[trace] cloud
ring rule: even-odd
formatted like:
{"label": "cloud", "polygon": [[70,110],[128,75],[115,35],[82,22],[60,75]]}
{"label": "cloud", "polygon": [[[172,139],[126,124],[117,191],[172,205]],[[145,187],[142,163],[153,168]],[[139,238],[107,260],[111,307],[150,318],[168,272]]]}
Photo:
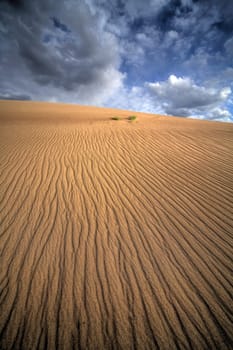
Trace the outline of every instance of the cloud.
{"label": "cloud", "polygon": [[232,61],[233,57],[233,37],[232,37],[226,41],[224,45],[226,52],[227,55]]}
{"label": "cloud", "polygon": [[106,107],[111,107],[115,108],[135,111],[142,112],[152,113],[156,113],[160,114],[162,111],[161,106],[155,106],[153,102],[154,102],[152,96],[146,91],[144,87],[136,86],[134,86],[131,88],[124,87],[123,89],[119,90],[117,94],[116,94],[108,100],[105,104]]}
{"label": "cloud", "polygon": [[67,26],[59,21],[56,17],[51,17],[51,21],[52,20],[55,27],[61,30],[66,33],[71,33],[71,32]]}
{"label": "cloud", "polygon": [[[68,94],[81,102],[102,102],[123,85],[124,75],[119,69],[120,63],[120,58],[117,39],[114,35],[106,30],[99,15],[93,13],[86,2],[80,2],[78,6],[75,2],[71,0],[64,3],[60,1],[55,2],[39,1],[35,0],[31,2],[26,1],[16,2],[9,1],[0,4],[0,21],[3,25],[0,29],[0,38],[5,42],[0,47],[0,70],[1,76],[0,91],[4,92],[7,86],[9,90],[9,79],[14,71],[16,79],[12,79],[11,89],[23,91],[26,95],[32,93],[33,87],[38,86],[38,96],[47,99],[49,95],[42,95],[39,89],[50,86],[52,96],[59,87],[61,96],[63,91],[64,100]],[[27,86],[22,84],[23,76],[27,81]],[[31,97],[37,99],[36,94]]]}
{"label": "cloud", "polygon": [[177,116],[196,116],[206,114],[207,119],[218,119],[222,117],[225,118],[230,116],[229,112],[220,108],[227,100],[231,93],[230,87],[225,87],[219,90],[208,87],[196,85],[194,81],[188,77],[177,77],[174,75],[170,75],[166,81],[145,84],[154,99],[154,104],[159,104],[164,108],[165,113]]}
{"label": "cloud", "polygon": [[152,112],[213,119],[227,119],[233,106],[231,93],[233,70],[232,61],[233,3],[228,0],[197,1],[191,0],[108,0],[65,0],[0,0],[0,95],[5,96],[20,96],[37,100],[54,101],[111,106]]}
{"label": "cloud", "polygon": [[137,0],[129,0],[125,2],[125,10],[128,15],[131,19],[136,19],[140,17],[150,17],[153,13],[153,16],[157,15],[161,8],[169,2],[166,0],[156,0],[158,1],[150,0],[143,0],[145,1]]}
{"label": "cloud", "polygon": [[31,100],[31,97],[29,95],[17,94],[3,94],[1,95],[0,93],[0,100],[20,100],[24,101]]}
{"label": "cloud", "polygon": [[228,110],[217,107],[212,110],[211,110],[209,114],[209,118],[207,119],[221,120],[230,121],[231,119],[231,114]]}

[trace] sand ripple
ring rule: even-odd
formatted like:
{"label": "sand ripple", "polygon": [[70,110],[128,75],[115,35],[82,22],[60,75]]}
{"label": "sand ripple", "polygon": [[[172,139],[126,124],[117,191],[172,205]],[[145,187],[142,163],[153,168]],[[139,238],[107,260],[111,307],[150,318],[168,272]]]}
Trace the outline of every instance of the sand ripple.
{"label": "sand ripple", "polygon": [[130,123],[125,120],[111,121],[109,116],[113,112],[103,112],[103,120],[90,118],[93,109],[85,122],[61,120],[57,125],[49,115],[39,123],[31,118],[24,120],[4,116],[1,123],[0,228],[0,349],[229,349],[233,347],[233,175],[233,125],[163,118],[139,117],[138,123]]}

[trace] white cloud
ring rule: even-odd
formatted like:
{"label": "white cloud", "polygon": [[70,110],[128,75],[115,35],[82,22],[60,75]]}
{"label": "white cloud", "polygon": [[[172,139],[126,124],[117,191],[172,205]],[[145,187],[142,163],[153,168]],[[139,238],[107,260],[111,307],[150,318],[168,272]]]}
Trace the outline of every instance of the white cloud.
{"label": "white cloud", "polygon": [[221,108],[225,101],[226,102],[231,93],[231,89],[228,86],[217,90],[213,88],[196,85],[194,81],[188,77],[176,77],[175,75],[171,75],[167,81],[151,83],[147,83],[146,85],[154,99],[154,104],[162,106],[165,113],[180,116],[192,116],[205,115],[209,119],[213,119],[226,118],[230,117],[230,113],[226,110]]}
{"label": "white cloud", "polygon": [[128,110],[131,110],[152,113],[160,113],[162,110],[160,106],[156,108],[153,103],[153,101],[150,94],[142,87],[136,86],[131,87],[133,88],[129,88],[125,87],[118,91],[113,97],[108,100],[105,104],[106,107],[110,107]]}
{"label": "white cloud", "polygon": [[151,15],[151,14],[155,15],[156,14],[160,11],[162,7],[168,3],[168,0],[143,0],[145,1],[139,0],[127,0],[125,3],[125,7],[127,12],[129,16],[133,19],[137,18],[141,16],[145,16],[146,17]]}
{"label": "white cloud", "polygon": [[218,121],[227,122],[232,122],[232,116],[230,112],[224,108],[216,107],[217,108],[210,109],[208,113],[207,111],[205,114],[192,115],[189,117],[187,118],[201,119],[205,119]]}
{"label": "white cloud", "polygon": [[223,119],[226,120],[230,119],[231,115],[229,111],[225,109],[222,109],[218,107],[214,108],[210,113],[210,118],[212,115],[212,119],[221,120]]}

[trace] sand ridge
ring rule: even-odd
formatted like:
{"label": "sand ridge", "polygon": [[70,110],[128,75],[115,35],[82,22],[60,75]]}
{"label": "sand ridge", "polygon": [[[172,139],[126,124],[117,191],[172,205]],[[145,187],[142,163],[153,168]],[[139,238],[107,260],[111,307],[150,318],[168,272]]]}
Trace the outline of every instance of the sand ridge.
{"label": "sand ridge", "polygon": [[[0,349],[231,349],[233,345],[232,281],[233,257],[233,124],[192,120],[101,108],[32,102],[2,102],[0,104],[0,168]],[[128,115],[138,115],[134,123],[127,120]],[[117,121],[110,119],[116,115],[122,118]]]}

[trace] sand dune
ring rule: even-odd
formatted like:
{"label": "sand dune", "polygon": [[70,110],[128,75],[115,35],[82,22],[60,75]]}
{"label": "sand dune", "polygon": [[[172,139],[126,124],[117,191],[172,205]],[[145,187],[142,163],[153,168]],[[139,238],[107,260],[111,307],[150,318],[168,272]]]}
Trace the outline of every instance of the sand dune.
{"label": "sand dune", "polygon": [[[0,349],[229,349],[233,348],[233,124],[181,119],[137,113],[138,122],[129,122],[126,118],[133,113],[127,111],[31,102],[2,102],[0,104],[1,149],[0,198]],[[117,115],[123,120],[110,120]]]}

